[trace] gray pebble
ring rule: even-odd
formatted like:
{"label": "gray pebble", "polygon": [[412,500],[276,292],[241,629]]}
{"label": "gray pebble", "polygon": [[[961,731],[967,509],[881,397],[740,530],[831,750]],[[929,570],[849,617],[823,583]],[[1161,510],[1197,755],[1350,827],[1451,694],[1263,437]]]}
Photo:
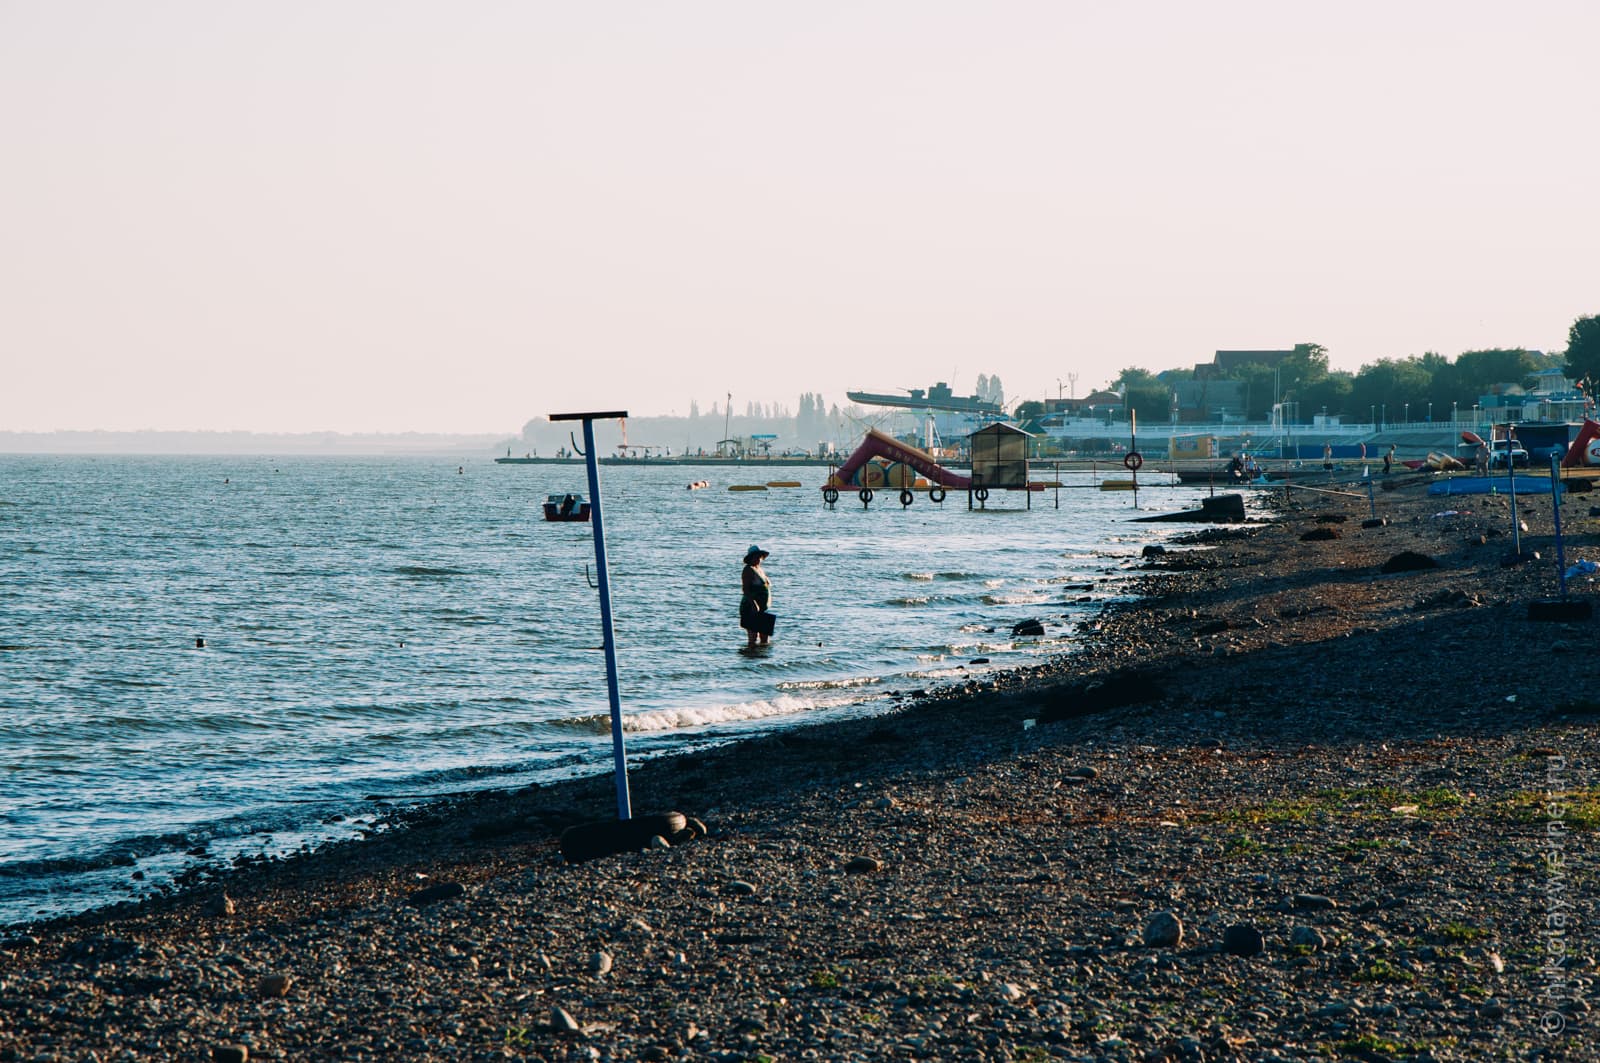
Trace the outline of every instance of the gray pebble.
{"label": "gray pebble", "polygon": [[1308,893],[1300,893],[1293,896],[1293,907],[1314,910],[1330,910],[1338,907],[1336,901],[1329,897],[1324,895]]}

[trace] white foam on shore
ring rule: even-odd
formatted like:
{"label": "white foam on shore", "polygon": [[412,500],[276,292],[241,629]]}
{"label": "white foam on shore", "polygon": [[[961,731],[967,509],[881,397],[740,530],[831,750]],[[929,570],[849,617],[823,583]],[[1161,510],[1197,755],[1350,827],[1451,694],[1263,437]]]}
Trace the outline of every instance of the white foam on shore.
{"label": "white foam on shore", "polygon": [[1049,596],[1037,591],[1021,591],[1016,593],[1006,594],[985,594],[979,599],[984,605],[1032,605],[1047,604],[1050,600]]}
{"label": "white foam on shore", "polygon": [[877,676],[857,676],[848,678],[786,681],[778,683],[778,689],[786,691],[808,690],[845,689],[878,684],[883,680]]}
{"label": "white foam on shore", "polygon": [[946,651],[953,656],[1006,652],[1016,648],[1016,643],[1012,641],[998,642],[991,642],[978,641],[970,643],[950,643]]}
{"label": "white foam on shore", "polygon": [[854,694],[830,697],[785,696],[733,704],[657,710],[624,717],[623,730],[632,733],[645,733],[669,731],[794,715],[858,702],[862,699]]}
{"label": "white foam on shore", "polygon": [[[971,674],[971,669],[967,666],[955,666],[957,667],[938,668],[913,671],[906,674],[905,679],[938,679],[962,677]],[[986,666],[979,665],[980,669]]]}

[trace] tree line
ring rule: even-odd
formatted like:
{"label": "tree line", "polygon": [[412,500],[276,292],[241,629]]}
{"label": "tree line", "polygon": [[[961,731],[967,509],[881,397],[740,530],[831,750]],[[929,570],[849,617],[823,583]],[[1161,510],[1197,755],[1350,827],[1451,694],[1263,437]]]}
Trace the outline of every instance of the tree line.
{"label": "tree line", "polygon": [[[1244,385],[1245,416],[1251,420],[1269,420],[1275,403],[1286,403],[1286,413],[1302,424],[1321,414],[1366,422],[1379,416],[1388,421],[1448,420],[1456,410],[1467,410],[1511,384],[1527,388],[1537,372],[1558,367],[1590,396],[1600,384],[1600,315],[1578,318],[1570,328],[1567,350],[1562,354],[1547,354],[1520,348],[1498,348],[1466,351],[1452,359],[1434,352],[1401,358],[1381,358],[1352,372],[1330,369],[1327,349],[1316,343],[1300,343],[1278,365],[1246,364],[1234,368],[1225,378]],[[1169,370],[1154,374],[1142,368],[1125,368],[1112,382],[1141,420],[1156,424],[1169,420],[1175,384],[1193,379],[1192,370]]]}

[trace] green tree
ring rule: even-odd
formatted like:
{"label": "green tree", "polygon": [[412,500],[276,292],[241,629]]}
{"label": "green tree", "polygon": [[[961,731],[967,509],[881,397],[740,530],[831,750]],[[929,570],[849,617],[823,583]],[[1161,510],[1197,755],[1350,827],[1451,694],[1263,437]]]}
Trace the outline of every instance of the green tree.
{"label": "green tree", "polygon": [[1032,400],[1020,402],[1014,413],[1014,419],[1019,422],[1044,416],[1045,412],[1045,405],[1042,401]]}
{"label": "green tree", "polygon": [[1350,416],[1362,419],[1371,418],[1386,423],[1400,422],[1408,405],[1412,414],[1425,406],[1431,378],[1426,368],[1415,358],[1403,359],[1382,359],[1362,367],[1353,380],[1346,411]]}
{"label": "green tree", "polygon": [[1133,412],[1139,420],[1152,425],[1169,421],[1171,402],[1171,388],[1155,375],[1141,368],[1126,368],[1112,383],[1123,393],[1125,408]]}
{"label": "green tree", "polygon": [[1355,416],[1350,399],[1355,375],[1344,371],[1335,371],[1327,374],[1320,379],[1297,389],[1291,401],[1295,404],[1290,410],[1290,414],[1298,424],[1310,423],[1314,417],[1325,413],[1331,416]]}
{"label": "green tree", "polygon": [[1600,387],[1600,315],[1576,318],[1569,331],[1568,344],[1565,354],[1566,375],[1577,383],[1590,396],[1595,395]]}

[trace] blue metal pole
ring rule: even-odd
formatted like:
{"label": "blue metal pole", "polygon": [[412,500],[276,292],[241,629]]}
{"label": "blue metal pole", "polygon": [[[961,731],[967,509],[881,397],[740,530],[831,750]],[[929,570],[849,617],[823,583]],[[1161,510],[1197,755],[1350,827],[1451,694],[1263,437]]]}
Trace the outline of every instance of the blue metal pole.
{"label": "blue metal pole", "polygon": [[1517,506],[1515,468],[1513,449],[1515,441],[1512,435],[1513,428],[1508,428],[1507,444],[1508,487],[1510,503],[1512,528],[1514,544],[1514,552],[1519,558],[1521,554],[1520,533],[1520,519]]}
{"label": "blue metal pole", "polygon": [[604,653],[606,664],[619,820],[631,819],[631,808],[623,732],[612,616],[597,459],[591,418],[583,418],[583,429],[588,482],[591,501],[591,520],[597,564]]}
{"label": "blue metal pole", "polygon": [[1559,467],[1560,459],[1556,454],[1552,454],[1550,459],[1551,465],[1551,476],[1552,504],[1560,598],[1565,601],[1567,593],[1563,541],[1560,515],[1561,507],[1561,482],[1559,478]]}

